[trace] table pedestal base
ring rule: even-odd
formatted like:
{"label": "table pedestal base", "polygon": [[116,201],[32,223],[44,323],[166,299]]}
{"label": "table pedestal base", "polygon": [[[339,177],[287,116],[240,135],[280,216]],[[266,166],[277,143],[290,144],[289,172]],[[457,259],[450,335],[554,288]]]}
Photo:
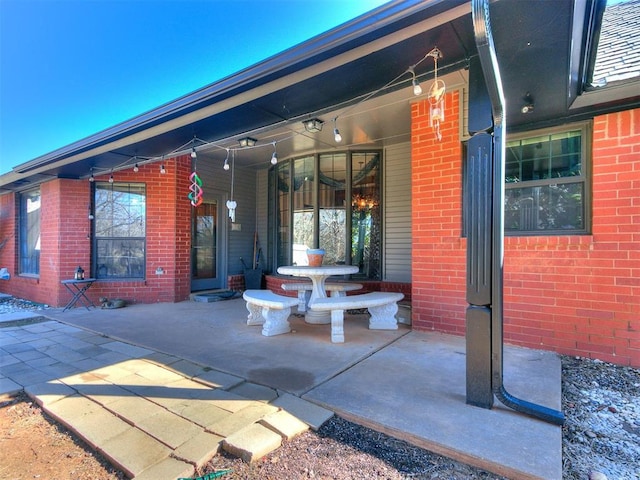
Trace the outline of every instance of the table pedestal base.
{"label": "table pedestal base", "polygon": [[331,319],[330,312],[322,311],[315,311],[308,309],[305,314],[305,322],[309,324],[331,324]]}

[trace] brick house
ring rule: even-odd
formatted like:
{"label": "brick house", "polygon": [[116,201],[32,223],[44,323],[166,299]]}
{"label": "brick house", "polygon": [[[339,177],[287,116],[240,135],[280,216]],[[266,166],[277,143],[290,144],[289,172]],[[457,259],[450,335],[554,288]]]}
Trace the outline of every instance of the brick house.
{"label": "brick house", "polygon": [[[98,280],[88,293],[92,297],[121,298],[133,303],[178,302],[203,289],[243,289],[245,268],[264,270],[264,287],[278,289],[282,279],[273,274],[278,266],[300,262],[299,251],[316,245],[326,249],[329,261],[358,264],[361,272],[352,277],[368,289],[401,290],[412,303],[412,328],[465,335],[467,239],[464,202],[470,105],[475,101],[472,59],[477,56],[471,8],[465,0],[441,2],[395,1],[311,40],[141,116],[16,167],[0,177],[0,265],[10,276],[0,282],[0,291],[53,306],[64,306],[69,296],[60,281],[71,278],[79,265]],[[626,54],[638,49],[640,0],[633,0],[606,8],[603,1],[559,0],[553,6],[505,0],[490,5],[495,45],[506,101],[504,284],[504,339],[513,344],[640,367],[640,61]],[[431,90],[437,73],[446,86],[441,121],[435,125]],[[194,170],[202,180],[203,203],[194,207],[189,196]],[[423,92],[414,96],[413,81],[421,85]],[[228,210],[227,201],[237,202],[235,211]]]}

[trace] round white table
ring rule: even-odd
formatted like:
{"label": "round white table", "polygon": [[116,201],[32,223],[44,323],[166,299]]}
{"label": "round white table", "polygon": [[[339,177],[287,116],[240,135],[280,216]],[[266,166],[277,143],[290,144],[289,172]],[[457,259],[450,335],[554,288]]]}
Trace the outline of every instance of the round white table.
{"label": "round white table", "polygon": [[[318,267],[302,266],[281,266],[276,270],[279,274],[310,278],[312,283],[312,290],[309,303],[312,303],[315,299],[327,297],[325,289],[325,280],[331,276],[336,275],[344,275],[358,273],[359,269],[357,266],[349,265],[327,265]],[[329,312],[317,312],[307,308],[305,315],[305,322],[313,324],[327,324],[331,321]]]}

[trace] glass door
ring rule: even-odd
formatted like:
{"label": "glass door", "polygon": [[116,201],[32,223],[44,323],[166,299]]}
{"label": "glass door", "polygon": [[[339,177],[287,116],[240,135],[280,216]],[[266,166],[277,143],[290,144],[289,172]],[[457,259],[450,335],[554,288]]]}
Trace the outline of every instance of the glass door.
{"label": "glass door", "polygon": [[219,220],[219,201],[205,201],[199,206],[192,209],[191,263],[191,291],[197,291],[221,288],[220,261],[220,229],[218,224]]}

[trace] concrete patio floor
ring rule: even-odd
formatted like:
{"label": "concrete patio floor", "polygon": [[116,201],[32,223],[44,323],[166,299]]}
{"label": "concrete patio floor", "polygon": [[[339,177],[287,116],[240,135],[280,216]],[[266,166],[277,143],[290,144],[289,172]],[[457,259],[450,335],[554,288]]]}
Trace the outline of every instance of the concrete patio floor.
{"label": "concrete patio floor", "polygon": [[[513,411],[497,402],[491,411],[465,404],[465,338],[427,332],[415,332],[403,324],[397,331],[372,331],[367,329],[368,315],[348,316],[345,320],[345,344],[333,344],[330,340],[330,325],[307,325],[299,314],[290,316],[293,333],[271,337],[261,336],[261,327],[247,327],[244,300],[238,298],[214,303],[187,302],[129,306],[119,309],[49,309],[44,312],[48,318],[152,352],[158,360],[166,355],[206,367],[208,374],[226,375],[246,381],[245,385],[261,386],[284,399],[300,398],[355,422],[405,440],[427,449],[510,478],[560,479],[562,475],[561,428]],[[561,374],[559,358],[553,353],[506,346],[504,354],[505,386],[511,395],[558,410],[561,402]]]}

